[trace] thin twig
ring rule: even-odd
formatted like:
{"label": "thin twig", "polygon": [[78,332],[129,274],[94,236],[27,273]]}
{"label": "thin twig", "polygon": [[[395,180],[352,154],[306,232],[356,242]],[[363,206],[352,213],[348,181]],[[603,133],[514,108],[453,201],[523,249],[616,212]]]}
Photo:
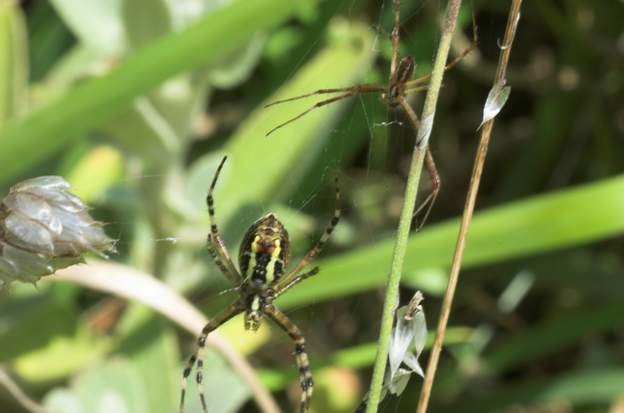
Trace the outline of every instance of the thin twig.
{"label": "thin twig", "polygon": [[[435,339],[430,355],[426,373],[420,396],[417,413],[425,413],[427,408],[443,342],[461,266],[468,230],[472,217],[489,142],[494,120],[493,118],[485,123],[481,131],[480,143],[476,155],[472,173],[470,185],[467,196],[450,272],[449,280],[443,301]],[[523,0],[513,0],[510,9],[503,44],[494,81],[494,87],[504,81],[513,41],[520,15],[520,7]]]}
{"label": "thin twig", "polygon": [[[133,301],[139,302],[153,309],[181,326],[195,336],[199,336],[208,319],[183,297],[167,286],[152,276],[127,266],[119,264],[99,261],[92,261],[87,265],[77,265],[59,271],[54,275],[44,278],[50,280],[75,283],[88,288],[109,293]],[[217,332],[212,332],[205,343],[221,354],[249,387],[252,394],[258,406],[263,413],[280,413],[280,409],[271,394],[260,381],[254,370]]]}
{"label": "thin twig", "polygon": [[19,404],[22,407],[27,411],[33,413],[48,413],[48,411],[38,404],[27,395],[23,391],[18,385],[10,376],[5,370],[4,368],[0,368],[0,383],[8,392]]}
{"label": "thin twig", "polygon": [[[417,191],[435,112],[436,105],[449,52],[452,36],[462,0],[450,0],[443,25],[441,38],[435,60],[432,74],[422,113],[422,124],[413,126],[418,130],[405,191],[404,200],[395,243],[383,310],[378,346],[366,413],[376,413],[378,408],[388,356],[390,338],[394,315],[398,302],[398,292],[403,266],[417,195]],[[401,106],[406,110],[411,111],[411,107],[406,104]],[[416,115],[407,117],[411,120],[416,119]]]}

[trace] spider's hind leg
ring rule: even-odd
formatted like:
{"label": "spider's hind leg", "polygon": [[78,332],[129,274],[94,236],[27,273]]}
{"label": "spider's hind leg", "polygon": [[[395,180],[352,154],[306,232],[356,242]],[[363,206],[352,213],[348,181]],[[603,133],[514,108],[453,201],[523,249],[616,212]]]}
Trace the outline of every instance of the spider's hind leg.
{"label": "spider's hind leg", "polygon": [[295,345],[294,355],[299,373],[299,378],[300,384],[302,391],[299,413],[308,413],[314,385],[307,353],[305,349],[305,338],[297,326],[283,313],[272,305],[264,308],[265,314],[270,318],[282,329],[286,332],[293,341]]}
{"label": "spider's hind leg", "polygon": [[188,360],[183,373],[182,386],[179,409],[179,413],[183,413],[188,379],[192,371],[193,366],[197,364],[196,380],[198,391],[203,413],[208,413],[205,397],[202,386],[203,378],[203,354],[205,350],[207,336],[213,331],[233,317],[243,311],[240,301],[236,301],[223,311],[212,319],[203,327],[202,332],[198,340],[198,346],[196,351]]}
{"label": "spider's hind leg", "polygon": [[426,147],[425,166],[430,177],[431,181],[431,192],[423,202],[418,206],[412,216],[416,217],[421,211],[426,210],[420,223],[417,228],[417,232],[420,230],[426,221],[434,205],[441,186],[441,180],[429,146]]}

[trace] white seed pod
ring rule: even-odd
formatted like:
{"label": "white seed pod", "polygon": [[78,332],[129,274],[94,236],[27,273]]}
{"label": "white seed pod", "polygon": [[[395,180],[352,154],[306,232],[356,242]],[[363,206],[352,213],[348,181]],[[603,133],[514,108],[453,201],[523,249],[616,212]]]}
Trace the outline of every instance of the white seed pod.
{"label": "white seed pod", "polygon": [[35,282],[45,275],[52,274],[57,270],[83,261],[82,255],[87,251],[106,257],[105,253],[114,251],[114,241],[105,234],[102,228],[103,224],[92,219],[88,212],[88,207],[76,196],[68,192],[70,184],[60,176],[44,176],[24,181],[12,187],[7,195],[0,203],[0,287],[11,281],[18,280],[26,282]]}
{"label": "white seed pod", "polygon": [[497,116],[504,106],[508,99],[510,94],[511,88],[510,86],[505,86],[506,80],[504,79],[495,84],[489,92],[483,110],[483,119],[477,130],[481,128],[486,122]]}
{"label": "white seed pod", "polygon": [[[391,394],[400,395],[405,388],[411,374],[415,373],[424,378],[424,373],[422,368],[419,363],[418,359],[425,345],[427,336],[427,329],[425,315],[421,303],[423,300],[423,296],[421,292],[417,291],[413,298],[407,306],[403,306],[397,309],[396,314],[396,324],[393,329],[390,339],[389,352],[389,367],[384,382],[384,386],[388,389]],[[413,344],[413,351],[409,349]],[[407,368],[399,367],[403,365],[407,366]]]}

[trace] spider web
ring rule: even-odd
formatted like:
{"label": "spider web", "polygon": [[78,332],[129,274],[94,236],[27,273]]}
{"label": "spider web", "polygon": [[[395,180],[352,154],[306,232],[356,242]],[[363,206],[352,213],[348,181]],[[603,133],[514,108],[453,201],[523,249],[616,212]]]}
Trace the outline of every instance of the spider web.
{"label": "spider web", "polygon": [[[378,129],[385,133],[387,139],[391,139],[388,132],[391,126],[402,126],[400,120],[388,117],[394,115],[383,108],[386,113],[384,120],[377,121],[368,106],[384,107],[375,96],[368,100],[361,96],[348,102],[341,121],[330,131],[328,141],[342,142],[349,138],[354,130],[359,129],[357,124],[363,117],[368,136],[363,165],[365,179],[365,184],[370,181],[372,173],[375,168],[373,159],[375,154],[373,142]],[[338,161],[324,166],[317,174],[315,187],[303,198],[286,197],[285,205],[297,212],[307,214],[312,211],[311,207],[318,201],[326,201],[324,189],[338,169]],[[376,24],[371,26],[376,34],[371,50],[379,53],[379,43],[386,34],[387,29],[382,29],[382,21],[388,4],[391,10],[391,1],[385,1],[380,7]],[[133,233],[136,229],[136,223],[130,220],[110,222],[118,229],[117,237],[121,246],[130,247],[130,240],[126,238],[125,233]],[[320,310],[313,306],[305,305],[289,309],[288,314],[298,313],[297,318],[302,316],[308,320],[315,320]],[[348,303],[349,312],[357,314],[366,312],[370,305],[369,300],[358,295]],[[358,184],[359,177],[351,177],[350,171],[343,171],[341,175],[341,188],[349,188]],[[168,243],[172,244],[189,241],[178,235],[173,234],[151,239],[156,243]],[[165,176],[157,173],[128,178],[124,181],[132,186],[139,180],[160,179]],[[327,154],[331,151],[338,151],[337,159],[342,159],[346,152],[344,145],[338,144],[333,146],[326,145],[322,150],[322,154]],[[323,228],[324,222],[322,218],[317,221],[316,229],[304,237],[308,240],[307,246],[311,245],[318,234]],[[295,74],[305,62],[316,45],[315,41],[292,69],[291,76]],[[407,22],[423,8],[426,2],[418,2],[416,10],[402,17],[402,23]],[[343,3],[350,3],[348,10],[348,19],[355,15],[356,0],[343,0]],[[259,208],[265,212],[271,211],[275,207],[275,202],[260,202]],[[249,212],[242,218],[250,223],[260,216],[255,213]],[[367,238],[373,239],[380,235],[373,230],[364,229]],[[235,260],[237,242],[229,242],[230,252]],[[348,200],[343,196],[342,203],[347,204],[351,201],[356,208],[360,206],[358,200]],[[330,193],[325,204],[330,204],[333,199]],[[210,261],[208,255],[204,253],[206,261]],[[306,308],[305,314],[298,310]],[[398,403],[393,410],[398,411]],[[206,299],[215,298],[213,294]],[[306,288],[304,284],[297,288]],[[373,320],[376,324],[379,320]],[[348,191],[343,191],[343,195]]]}

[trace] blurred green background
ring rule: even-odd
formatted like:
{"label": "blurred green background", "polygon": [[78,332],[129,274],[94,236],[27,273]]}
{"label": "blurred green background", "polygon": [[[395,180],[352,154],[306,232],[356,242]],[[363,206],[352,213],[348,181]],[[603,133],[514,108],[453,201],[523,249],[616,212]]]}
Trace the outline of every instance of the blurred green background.
{"label": "blurred green background", "polygon": [[[332,177],[340,178],[344,218],[318,261],[322,273],[292,290],[277,302],[306,334],[316,385],[314,412],[352,412],[368,387],[379,324],[384,286],[414,136],[401,114],[389,111],[372,95],[321,108],[267,138],[264,133],[309,106],[315,99],[262,109],[267,102],[324,87],[337,87],[359,82],[384,82],[388,75],[392,10],[390,0],[34,0],[21,2],[0,0],[0,194],[24,177],[63,174],[119,243],[114,259],[151,274],[187,296],[210,317],[235,298],[203,247],[208,228],[204,197],[219,158],[229,156],[216,191],[217,216],[233,257],[245,229],[264,212],[276,211],[289,230],[295,255],[302,256],[321,233],[334,208]],[[430,412],[624,412],[624,239],[624,71],[624,9],[622,2],[563,0],[525,2],[507,76],[513,92],[496,123],[442,362]],[[178,400],[183,359],[193,351],[195,340],[172,322],[141,305],[85,289],[44,280],[35,286],[15,284],[0,296],[0,363],[21,388],[51,412],[174,412]],[[465,195],[485,99],[492,83],[509,2],[474,0],[480,47],[445,76],[431,141],[443,183],[440,196],[424,229],[410,238],[401,299],[405,304],[416,288],[423,290],[429,327],[434,330]],[[222,328],[225,337],[246,355],[286,412],[295,409],[299,394],[291,343],[282,332],[267,323],[257,334],[246,333],[238,318]],[[436,23],[445,10],[443,0],[403,1],[400,54],[415,56],[418,75],[428,73],[439,37]],[[213,412],[257,411],[246,387],[217,354],[207,358],[206,391]],[[386,412],[414,412],[421,381],[414,377],[402,397],[386,399],[380,410]],[[465,3],[452,52],[456,55],[471,42],[470,3]],[[24,412],[4,387],[0,386],[0,412]],[[192,384],[187,412],[200,412]],[[410,100],[419,113],[422,95]],[[430,188],[424,178],[421,200]]]}

